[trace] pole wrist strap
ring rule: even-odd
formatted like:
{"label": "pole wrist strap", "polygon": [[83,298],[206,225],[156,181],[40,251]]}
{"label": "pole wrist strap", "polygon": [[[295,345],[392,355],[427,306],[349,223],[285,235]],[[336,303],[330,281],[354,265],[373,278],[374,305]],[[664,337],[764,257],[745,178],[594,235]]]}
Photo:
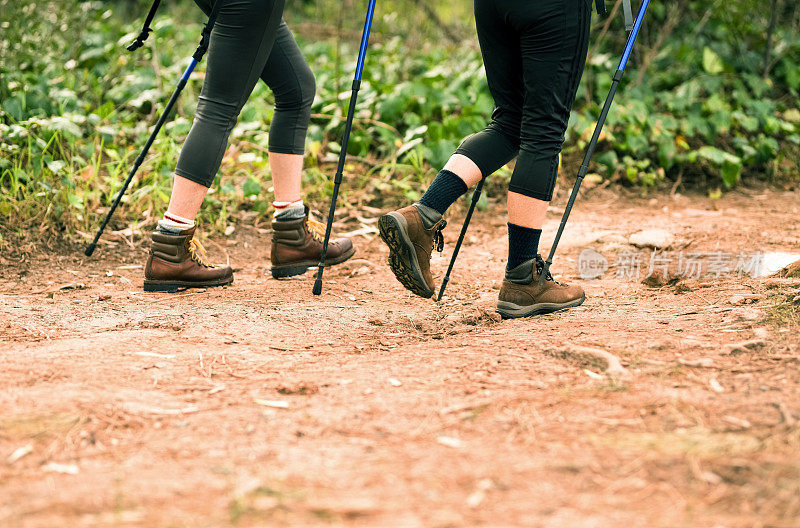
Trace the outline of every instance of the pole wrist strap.
{"label": "pole wrist strap", "polygon": [[160,0],[154,0],[154,1],[147,16],[140,33],[131,44],[126,47],[128,51],[132,52],[143,46],[144,42],[149,37],[149,33],[153,31],[150,26],[160,5]]}
{"label": "pole wrist strap", "polygon": [[[193,56],[193,58],[199,62],[207,51],[210,40],[210,36],[224,0],[215,0],[210,16],[201,33],[201,41]],[[146,18],[141,31],[132,43],[125,48],[129,51],[132,52],[142,47],[152,31],[151,25],[162,0],[154,0]]]}
{"label": "pole wrist strap", "polygon": [[623,8],[626,30],[629,34],[632,30],[634,25],[634,22],[631,5],[631,0],[623,0]]}
{"label": "pole wrist strap", "polygon": [[207,51],[209,46],[211,33],[222,6],[225,0],[215,0],[211,13],[208,20],[201,33],[201,41],[192,58],[200,62],[200,61]]}
{"label": "pole wrist strap", "polygon": [[[634,22],[631,4],[631,0],[622,0],[626,31],[629,32],[633,29]],[[604,16],[609,15],[606,7],[605,0],[595,0],[595,5],[596,11],[599,15]]]}

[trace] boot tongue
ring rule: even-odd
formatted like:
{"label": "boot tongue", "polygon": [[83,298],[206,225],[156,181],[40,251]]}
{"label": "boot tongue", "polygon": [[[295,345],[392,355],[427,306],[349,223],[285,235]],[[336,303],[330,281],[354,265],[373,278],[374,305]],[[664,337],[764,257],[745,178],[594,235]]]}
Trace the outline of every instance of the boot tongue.
{"label": "boot tongue", "polygon": [[506,269],[505,275],[505,279],[510,282],[517,284],[529,284],[533,282],[534,274],[533,272],[536,261],[535,259],[531,259],[520,264],[511,270]]}
{"label": "boot tongue", "polygon": [[430,207],[424,205],[420,203],[413,203],[414,207],[416,207],[419,213],[422,220],[423,225],[427,231],[435,226],[441,220],[443,215],[434,209]]}

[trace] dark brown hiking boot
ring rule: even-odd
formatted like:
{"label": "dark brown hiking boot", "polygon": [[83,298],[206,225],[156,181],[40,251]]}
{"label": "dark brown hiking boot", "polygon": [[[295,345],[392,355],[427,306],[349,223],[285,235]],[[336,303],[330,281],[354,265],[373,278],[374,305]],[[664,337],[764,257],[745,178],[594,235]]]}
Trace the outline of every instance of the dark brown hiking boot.
{"label": "dark brown hiking boot", "polygon": [[437,250],[441,252],[444,242],[442,231],[446,224],[439,213],[428,207],[418,204],[415,204],[382,216],[378,223],[380,236],[390,249],[388,262],[398,281],[407,289],[415,294],[428,299],[434,294],[434,283],[430,268],[430,260],[432,251],[435,245]]}
{"label": "dark brown hiking boot", "polygon": [[[318,265],[321,257],[325,231],[325,225],[309,218],[309,210],[306,205],[304,218],[288,220],[275,219],[272,223],[273,235],[271,254],[271,270],[273,278],[285,278],[303,274],[310,268]],[[344,238],[330,239],[326,259],[326,266],[336,265],[346,261],[355,254],[355,249],[350,239]]]}
{"label": "dark brown hiking boot", "polygon": [[153,292],[173,292],[187,288],[202,288],[228,285],[233,282],[233,272],[229,266],[214,266],[208,263],[204,248],[193,238],[195,227],[172,234],[156,230],[152,235],[152,248],[145,269],[144,291]]}
{"label": "dark brown hiking boot", "polygon": [[496,310],[505,318],[517,318],[549,313],[581,305],[585,300],[585,293],[581,287],[565,285],[555,281],[549,273],[543,285],[539,286],[539,279],[544,267],[544,262],[538,254],[536,258],[521,264],[512,270],[507,270],[504,282],[500,291]]}

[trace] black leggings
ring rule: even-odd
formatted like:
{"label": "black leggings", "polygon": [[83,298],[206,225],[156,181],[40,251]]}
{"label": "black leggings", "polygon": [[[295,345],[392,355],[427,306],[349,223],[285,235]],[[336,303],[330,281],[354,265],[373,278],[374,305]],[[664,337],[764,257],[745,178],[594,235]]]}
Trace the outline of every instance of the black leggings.
{"label": "black leggings", "polygon": [[485,178],[518,155],[508,190],[550,202],[557,175],[558,161],[571,109],[586,60],[591,14],[590,0],[475,0],[474,7],[478,35],[490,91],[496,103],[491,123],[482,131],[467,138],[456,151],[474,161]]}
{"label": "black leggings", "polygon": [[[225,2],[221,9],[211,36],[205,79],[200,97],[194,122],[182,149],[175,171],[178,175],[208,187],[212,185],[227,146],[229,136],[238,118],[240,111],[252,92],[259,78],[269,86],[275,96],[275,109],[269,132],[269,152],[303,155],[311,107],[315,94],[315,79],[282,16],[285,0],[215,0]],[[194,0],[207,15],[211,11],[213,0]]]}

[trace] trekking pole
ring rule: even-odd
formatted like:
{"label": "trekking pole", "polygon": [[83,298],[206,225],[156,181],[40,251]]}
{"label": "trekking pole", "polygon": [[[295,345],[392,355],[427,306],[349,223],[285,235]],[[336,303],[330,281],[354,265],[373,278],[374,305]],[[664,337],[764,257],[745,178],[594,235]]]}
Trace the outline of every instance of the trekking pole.
{"label": "trekking pole", "polygon": [[369,0],[368,8],[363,31],[355,75],[352,85],[352,90],[337,169],[334,179],[334,186],[332,194],[327,224],[317,276],[312,290],[314,295],[320,295],[322,291],[322,280],[328,246],[331,234],[339,188],[342,180],[348,145],[363,70],[376,0]]}
{"label": "trekking pole", "polygon": [[[202,31],[201,41],[193,55],[189,64],[179,81],[176,88],[168,102],[154,129],[136,160],[129,174],[97,232],[93,240],[87,247],[84,252],[87,257],[91,257],[97,246],[99,240],[138,170],[143,163],[147,154],[160,130],[167,120],[171,111],[197,65],[202,59],[208,49],[210,39],[210,35],[224,0],[216,0],[208,21]],[[153,5],[140,35],[127,49],[132,52],[142,45],[151,30],[149,25],[161,0],[156,0]]]}
{"label": "trekking pole", "polygon": [[465,237],[470,221],[476,206],[480,198],[485,178],[481,178],[476,187],[471,199],[471,203],[466,216],[450,262],[446,274],[444,278],[437,298],[437,302],[441,300],[447,285],[461,246]]}
{"label": "trekking pole", "polygon": [[582,163],[578,172],[577,177],[549,254],[539,278],[539,285],[543,285],[547,278],[552,261],[581,184],[588,171],[589,163],[596,146],[618,86],[622,78],[631,52],[649,4],[649,0],[643,0],[632,27],[629,31],[627,42],[623,54],[613,78],[611,87],[606,99]]}

